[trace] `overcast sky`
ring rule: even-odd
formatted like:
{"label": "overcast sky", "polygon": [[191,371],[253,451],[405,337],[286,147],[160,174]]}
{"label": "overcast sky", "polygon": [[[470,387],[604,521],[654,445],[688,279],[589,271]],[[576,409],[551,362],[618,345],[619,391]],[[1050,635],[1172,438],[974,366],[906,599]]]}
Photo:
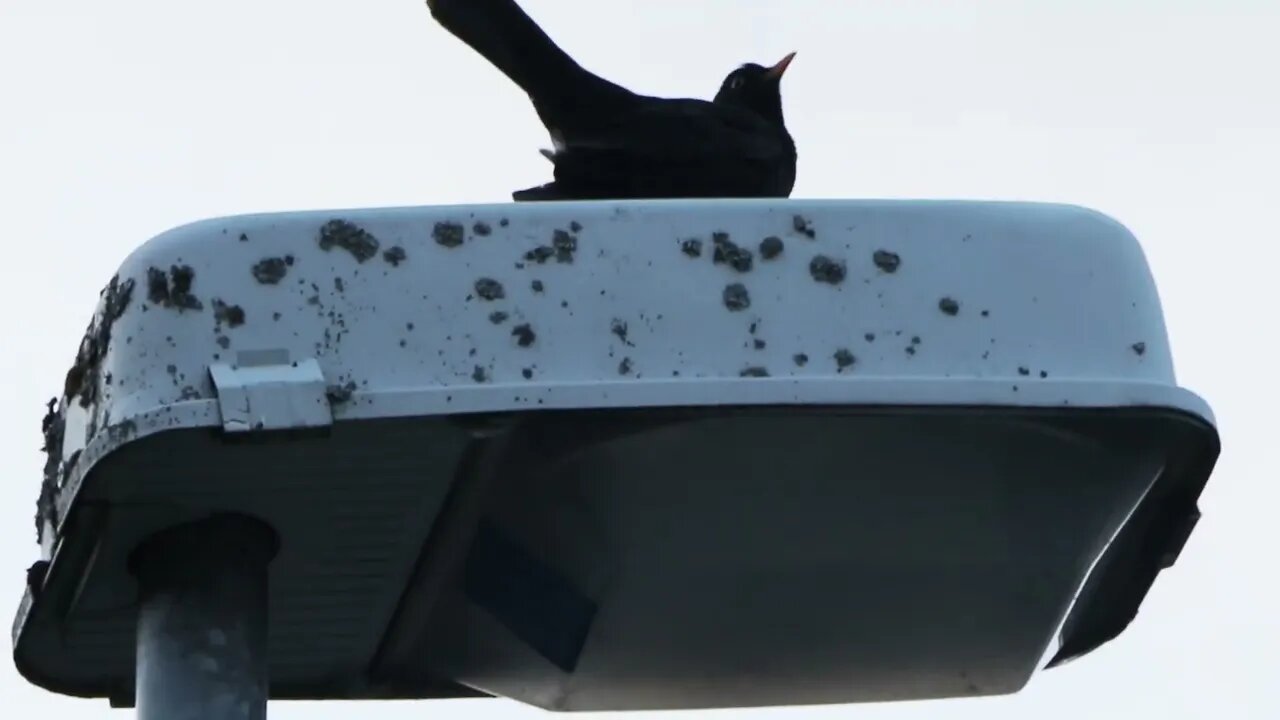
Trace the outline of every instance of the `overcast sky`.
{"label": "overcast sky", "polygon": [[[1004,698],[875,706],[766,710],[753,714],[776,718],[973,719],[1280,717],[1280,593],[1275,585],[1280,468],[1276,453],[1276,272],[1280,179],[1280,2],[1238,0],[937,0],[523,0],[526,9],[584,66],[646,94],[710,97],[726,72],[747,59],[767,64],[798,50],[784,83],[785,112],[801,154],[794,197],[1020,199],[1077,203],[1106,211],[1130,227],[1143,243],[1164,300],[1180,383],[1209,399],[1219,418],[1225,451],[1201,504],[1206,514],[1176,566],[1161,575],[1136,621],[1118,640],[1072,665],[1036,676],[1022,693]],[[548,141],[525,97],[510,82],[434,24],[421,0],[221,0],[0,0],[0,228],[8,273],[0,287],[4,412],[0,414],[0,613],[7,624],[23,588],[23,569],[38,556],[31,519],[43,461],[39,425],[45,399],[58,391],[102,286],[131,249],[169,227],[200,218],[257,211],[507,201],[510,191],[547,180],[549,165],[535,152]],[[272,718],[531,718],[542,712],[501,700],[428,704],[273,704]],[[0,697],[14,717],[128,717],[101,701],[71,700],[28,686],[7,662],[0,665]]]}

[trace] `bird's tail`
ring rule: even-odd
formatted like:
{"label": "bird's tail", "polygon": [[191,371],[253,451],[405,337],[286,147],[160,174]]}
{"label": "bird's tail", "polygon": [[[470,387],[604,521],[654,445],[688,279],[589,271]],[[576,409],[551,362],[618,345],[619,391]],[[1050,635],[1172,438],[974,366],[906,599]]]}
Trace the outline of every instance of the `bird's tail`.
{"label": "bird's tail", "polygon": [[432,16],[447,30],[484,57],[525,91],[537,105],[548,107],[573,107],[584,102],[599,101],[610,96],[631,95],[628,91],[584,69],[566,53],[512,0],[426,0]]}
{"label": "bird's tail", "polygon": [[512,199],[516,202],[538,202],[563,200],[567,199],[555,182],[551,182],[546,184],[521,190],[516,191],[512,193]]}

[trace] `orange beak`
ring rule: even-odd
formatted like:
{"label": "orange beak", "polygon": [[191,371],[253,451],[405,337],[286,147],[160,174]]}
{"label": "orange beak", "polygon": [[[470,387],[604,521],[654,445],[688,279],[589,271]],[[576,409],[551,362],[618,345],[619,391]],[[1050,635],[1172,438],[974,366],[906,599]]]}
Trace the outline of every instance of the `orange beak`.
{"label": "orange beak", "polygon": [[784,73],[794,57],[797,53],[793,52],[787,55],[776,64],[768,69],[765,73],[765,76],[776,81],[780,81]]}

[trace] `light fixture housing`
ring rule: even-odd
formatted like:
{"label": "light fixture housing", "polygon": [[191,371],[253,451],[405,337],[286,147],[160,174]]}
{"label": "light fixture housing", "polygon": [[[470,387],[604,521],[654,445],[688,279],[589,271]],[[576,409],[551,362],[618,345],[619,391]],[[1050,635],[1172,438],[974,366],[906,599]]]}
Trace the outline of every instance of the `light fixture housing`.
{"label": "light fixture housing", "polygon": [[1159,298],[1139,244],[1120,224],[1091,210],[1061,205],[980,202],[711,200],[541,203],[283,213],[207,220],[166,232],[132,253],[106,288],[60,400],[46,419],[49,458],[39,520],[48,572],[27,591],[13,627],[15,665],[27,679],[54,692],[133,703],[138,592],[129,557],[146,538],[175,525],[228,511],[261,519],[280,539],[269,573],[270,697],[330,699],[503,696],[555,710],[704,708],[956,697],[1017,692],[1039,668],[1080,655],[1117,636],[1133,618],[1157,573],[1174,561],[1198,517],[1197,500],[1220,450],[1209,405],[1177,384]]}

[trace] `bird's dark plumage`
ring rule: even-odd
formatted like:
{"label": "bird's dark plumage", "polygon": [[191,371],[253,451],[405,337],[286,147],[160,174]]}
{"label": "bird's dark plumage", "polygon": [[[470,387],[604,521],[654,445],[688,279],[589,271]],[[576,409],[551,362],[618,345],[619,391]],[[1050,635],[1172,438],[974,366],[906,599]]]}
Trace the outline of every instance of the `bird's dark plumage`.
{"label": "bird's dark plumage", "polygon": [[713,101],[661,98],[636,94],[587,71],[559,48],[513,0],[426,0],[437,22],[496,66],[528,94],[540,119],[550,132],[556,149],[544,153],[554,165],[554,182],[513,193],[516,201],[596,199],[724,197],[788,197],[795,182],[796,149],[783,121],[779,84],[793,53],[769,69],[755,64],[742,65],[726,78]]}
{"label": "bird's dark plumage", "polygon": [[42,591],[45,578],[50,565],[49,561],[43,560],[38,560],[29,567],[27,571],[27,585],[33,595],[37,595]]}

